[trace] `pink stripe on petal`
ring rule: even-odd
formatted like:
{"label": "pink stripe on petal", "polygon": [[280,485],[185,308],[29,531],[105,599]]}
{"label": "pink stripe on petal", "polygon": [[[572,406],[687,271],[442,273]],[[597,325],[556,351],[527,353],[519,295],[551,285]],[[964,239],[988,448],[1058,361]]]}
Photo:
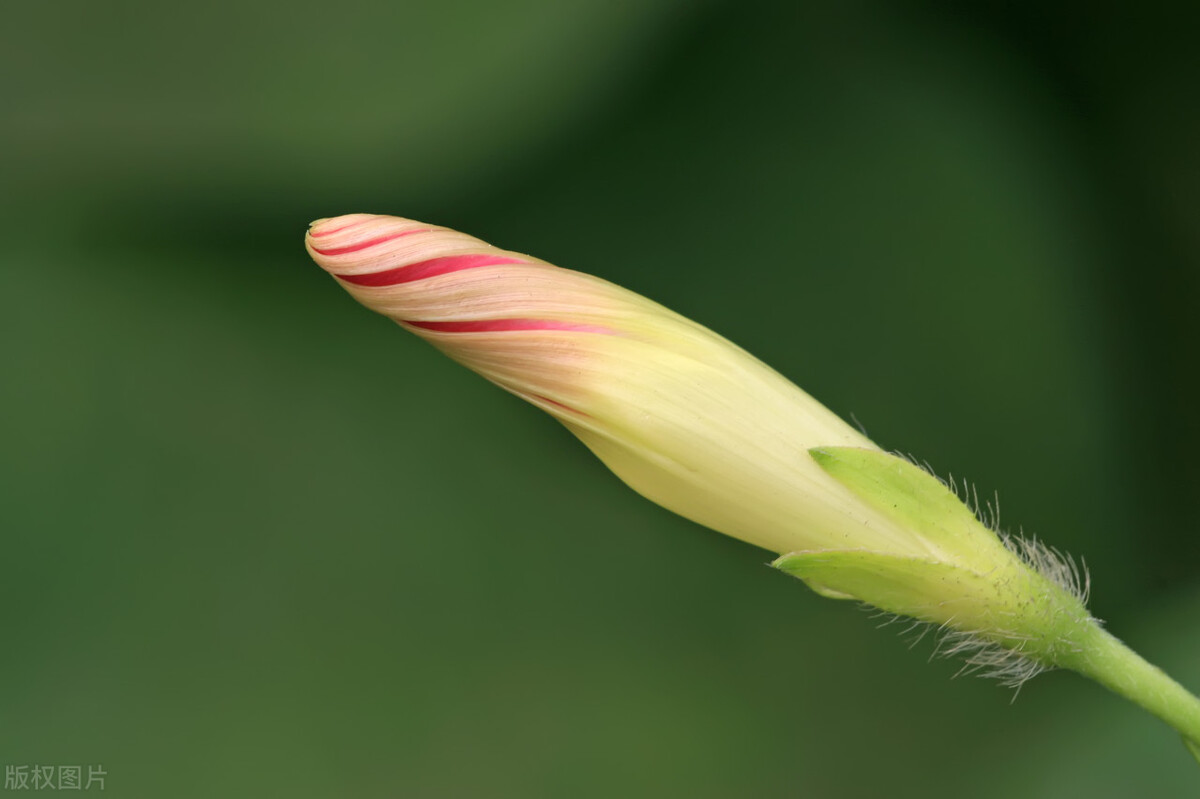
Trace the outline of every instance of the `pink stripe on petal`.
{"label": "pink stripe on petal", "polygon": [[505,319],[440,322],[404,321],[408,325],[436,332],[462,333],[479,332],[534,331],[543,330],[581,332],[615,335],[615,331],[601,326],[571,323],[551,320],[520,318]]}
{"label": "pink stripe on petal", "polygon": [[531,394],[530,396],[538,400],[562,409],[581,416],[590,417],[590,415],[569,406],[563,403],[553,400],[541,395],[535,394]]}
{"label": "pink stripe on petal", "polygon": [[390,241],[406,236],[429,231],[428,227],[403,231],[386,235],[344,247],[327,249],[323,250],[314,246],[313,250],[317,253],[324,256],[333,256],[356,252]]}
{"label": "pink stripe on petal", "polygon": [[357,285],[375,287],[396,285],[463,270],[492,265],[526,263],[520,259],[482,254],[469,254],[435,258],[373,273],[337,275],[342,280]]}

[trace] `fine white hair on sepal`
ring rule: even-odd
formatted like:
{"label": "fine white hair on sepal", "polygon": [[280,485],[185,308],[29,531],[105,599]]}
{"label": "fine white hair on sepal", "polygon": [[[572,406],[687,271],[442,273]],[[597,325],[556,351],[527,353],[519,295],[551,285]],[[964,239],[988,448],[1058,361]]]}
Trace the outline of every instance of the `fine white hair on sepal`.
{"label": "fine white hair on sepal", "polygon": [[1071,556],[1033,536],[1026,537],[1023,530],[1014,535],[1002,529],[1000,523],[1000,504],[998,492],[994,492],[991,499],[980,500],[977,487],[964,478],[958,481],[951,473],[942,479],[927,461],[919,460],[907,453],[893,452],[893,454],[921,468],[937,479],[971,510],[979,521],[998,536],[1007,548],[1038,573],[1086,605],[1090,596],[1091,580],[1085,562],[1076,563]]}
{"label": "fine white hair on sepal", "polygon": [[[881,611],[878,616],[885,619],[880,628],[898,622],[909,623],[901,635],[911,637],[910,648],[915,647],[932,629],[936,633],[936,643],[930,657],[962,659],[963,667],[953,676],[974,675],[997,680],[1001,686],[1014,689],[1014,701],[1024,683],[1041,673],[1054,668],[1026,655],[1023,640],[1006,633],[1002,644],[980,631],[955,629],[950,622],[940,626]],[[1000,527],[1000,505],[998,492],[981,502],[976,486],[965,479],[957,479],[950,473],[943,480],[927,461],[919,460],[909,454],[896,452],[897,456],[921,468],[935,477],[969,508],[980,522],[998,536],[1004,545],[1034,571],[1086,606],[1090,595],[1091,581],[1085,562],[1076,562],[1071,556],[1020,530],[1013,535]]]}
{"label": "fine white hair on sepal", "polygon": [[1001,687],[1014,689],[1014,701],[1024,683],[1036,676],[1053,668],[1031,658],[1024,654],[1021,640],[1006,636],[1006,646],[986,639],[976,632],[955,629],[946,624],[938,625],[887,612],[865,604],[862,608],[874,612],[874,618],[883,619],[876,627],[883,628],[898,624],[906,625],[900,632],[901,637],[908,639],[909,650],[915,648],[932,632],[936,641],[928,659],[960,659],[963,665],[951,678],[972,675],[987,679],[995,679]]}
{"label": "fine white hair on sepal", "polygon": [[1086,605],[1090,596],[1091,584],[1090,575],[1084,562],[1078,563],[1070,556],[1038,539],[1036,536],[1026,537],[1022,534],[1012,535],[997,531],[1005,545],[1038,573]]}
{"label": "fine white hair on sepal", "polygon": [[954,630],[942,630],[933,656],[961,659],[964,665],[954,676],[973,674],[985,678],[994,679],[1003,687],[1014,689],[1014,701],[1024,683],[1050,668],[1044,664],[1023,654],[1020,641],[1014,641],[1008,646],[1001,646],[986,640],[974,633]]}

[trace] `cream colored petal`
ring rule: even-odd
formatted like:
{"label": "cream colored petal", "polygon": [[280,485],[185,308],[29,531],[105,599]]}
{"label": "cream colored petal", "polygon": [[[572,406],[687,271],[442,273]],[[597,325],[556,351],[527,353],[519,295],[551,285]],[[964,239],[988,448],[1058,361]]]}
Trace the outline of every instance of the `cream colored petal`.
{"label": "cream colored petal", "polygon": [[[928,543],[870,509],[814,464],[807,451],[818,446],[875,447],[871,442],[789,381],[729,341],[649,300],[596,277],[556,267],[525,255],[500,250],[463,234],[409,220],[355,215],[315,223],[307,242],[315,260],[334,275],[356,299],[426,339],[454,359],[559,418],[624,481],[644,496],[694,521],[775,552],[828,548],[859,549],[929,556]],[[505,323],[530,329],[488,329]]]}

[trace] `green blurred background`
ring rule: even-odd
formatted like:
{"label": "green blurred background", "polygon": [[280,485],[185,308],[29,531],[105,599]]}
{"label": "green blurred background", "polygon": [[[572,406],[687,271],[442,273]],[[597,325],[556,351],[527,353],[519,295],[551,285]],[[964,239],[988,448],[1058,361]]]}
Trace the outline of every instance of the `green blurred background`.
{"label": "green blurred background", "polygon": [[559,426],[356,305],[305,256],[301,239],[309,219],[365,210],[444,224],[628,286],[711,326],[772,364],[878,440],[1001,495],[1004,521],[1085,558],[1095,579],[1093,610],[1116,633],[1195,690],[1200,687],[1200,538],[1197,534],[1197,314],[1200,310],[1200,64],[1191,23],[1174,3],[1139,2],[1134,16],[1065,3],[569,1],[85,3],[6,3],[0,38],[0,196],[5,242],[0,268],[0,519],[6,575],[0,586],[0,764],[103,765],[112,796],[614,797],[932,797],[1195,796],[1200,772],[1166,726],[1071,674],[1039,676],[1019,694],[966,677],[853,606],[822,599],[765,566],[768,554],[681,521],[628,491]]}

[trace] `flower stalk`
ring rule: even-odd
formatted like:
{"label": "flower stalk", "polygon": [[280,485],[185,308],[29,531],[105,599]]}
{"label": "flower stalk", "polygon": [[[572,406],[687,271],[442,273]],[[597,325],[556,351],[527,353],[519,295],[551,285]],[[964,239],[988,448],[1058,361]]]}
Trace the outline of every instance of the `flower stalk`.
{"label": "flower stalk", "polygon": [[501,387],[555,416],[621,479],[645,497],[693,521],[781,555],[772,564],[826,597],[855,600],[947,630],[949,649],[1014,687],[1045,668],[1071,668],[1138,704],[1176,728],[1200,760],[1200,700],[1109,635],[1086,610],[1086,585],[1069,561],[1037,542],[1011,541],[986,525],[940,480],[905,459],[886,452],[775,371],[712,331],[614,284],[491,245],[452,230],[396,217],[358,214],[314,221],[305,239],[309,254],[352,296]]}
{"label": "flower stalk", "polygon": [[1055,665],[1071,670],[1096,681],[1113,692],[1130,700],[1161,719],[1180,733],[1188,750],[1200,761],[1200,700],[1157,667],[1148,662],[1097,624],[1082,629],[1070,652],[1063,654]]}

